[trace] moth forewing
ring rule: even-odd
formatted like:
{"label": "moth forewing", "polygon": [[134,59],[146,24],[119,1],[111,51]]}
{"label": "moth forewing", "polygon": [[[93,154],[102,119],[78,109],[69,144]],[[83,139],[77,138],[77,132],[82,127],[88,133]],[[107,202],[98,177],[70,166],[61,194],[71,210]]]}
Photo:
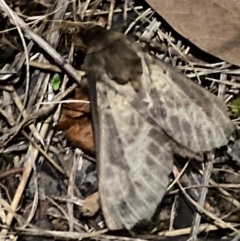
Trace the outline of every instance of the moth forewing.
{"label": "moth forewing", "polygon": [[220,99],[182,75],[156,58],[142,51],[138,51],[138,55],[142,61],[143,71],[141,88],[138,91],[138,97],[133,100],[133,106],[140,105],[139,102],[142,98],[142,108],[138,108],[141,114],[152,118],[156,125],[160,128],[177,143],[195,153],[199,153],[212,150],[214,148],[222,146],[227,144],[228,140],[234,129],[234,125],[227,115],[227,110],[225,105]]}
{"label": "moth forewing", "polygon": [[103,212],[108,228],[112,230],[120,229],[124,228],[129,229],[143,219],[150,219],[165,193],[169,180],[169,174],[171,173],[173,160],[169,139],[160,131],[158,131],[150,124],[130,105],[131,93],[133,89],[130,84],[124,85],[119,85],[106,77],[97,84],[97,103],[99,119],[100,139],[99,157],[101,162],[99,168],[99,189]]}

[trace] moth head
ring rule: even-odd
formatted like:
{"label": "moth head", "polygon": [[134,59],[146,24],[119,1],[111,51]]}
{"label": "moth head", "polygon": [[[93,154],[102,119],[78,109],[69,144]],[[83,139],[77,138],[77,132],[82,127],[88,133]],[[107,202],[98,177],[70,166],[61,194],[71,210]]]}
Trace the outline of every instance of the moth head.
{"label": "moth head", "polygon": [[105,30],[105,29],[97,25],[90,25],[86,27],[82,30],[81,36],[84,43],[84,44],[89,45],[90,45],[93,40],[98,36],[103,34]]}
{"label": "moth head", "polygon": [[98,25],[90,25],[83,29],[81,36],[83,42],[87,47],[87,53],[95,53],[107,48],[107,47],[122,36],[122,34],[114,31],[109,31]]}
{"label": "moth head", "polygon": [[107,30],[99,26],[93,25],[84,29],[83,33],[82,31],[83,41],[87,47],[87,51],[85,60],[83,66],[87,72],[96,72],[101,73],[105,72],[110,80],[114,81],[120,85],[124,85],[130,83],[137,93],[141,86],[141,78],[143,71],[141,58],[137,54],[134,43],[127,37],[118,32],[112,31]]}

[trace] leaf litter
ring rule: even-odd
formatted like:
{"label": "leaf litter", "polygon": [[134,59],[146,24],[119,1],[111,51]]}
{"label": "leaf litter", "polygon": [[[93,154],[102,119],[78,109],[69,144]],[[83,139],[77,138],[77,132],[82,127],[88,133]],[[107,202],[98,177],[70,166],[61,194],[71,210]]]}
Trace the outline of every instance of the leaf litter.
{"label": "leaf litter", "polygon": [[[184,74],[224,100],[228,104],[239,96],[239,68],[231,64],[239,65],[230,50],[223,55],[212,46],[202,42],[202,38],[194,38],[194,30],[186,34],[177,28],[183,21],[172,14],[171,19],[159,10],[159,4],[148,1],[152,8],[143,1],[103,1],[98,0],[79,3],[63,1],[45,1],[28,4],[24,2],[1,1],[1,33],[0,47],[3,54],[0,58],[1,124],[0,186],[1,194],[0,203],[1,237],[17,237],[21,240],[32,239],[36,236],[45,239],[74,239],[85,238],[101,240],[138,240],[122,232],[104,235],[106,228],[103,217],[98,209],[96,162],[94,156],[94,149],[90,110],[87,95],[76,87],[80,80],[81,72],[74,70],[72,66],[79,70],[83,59],[84,46],[78,36],[82,25],[88,22],[94,22],[121,32],[126,32],[139,40],[141,44],[166,62],[178,69]],[[179,162],[174,166],[172,182],[153,223],[146,222],[137,232],[142,234],[142,240],[152,239],[157,240],[165,236],[165,240],[179,240],[197,236],[204,237],[209,236],[209,240],[213,239],[228,238],[233,240],[239,229],[239,210],[240,206],[239,185],[239,167],[237,151],[232,155],[227,154],[227,148],[221,148],[208,156],[212,163],[187,162],[179,157]],[[61,80],[60,87],[54,90],[51,81],[58,72]],[[17,17],[10,21],[8,17],[8,6],[13,10],[12,16],[18,15],[29,25],[25,26]],[[82,209],[86,212],[94,212],[93,217],[84,217],[81,212]],[[24,40],[19,37],[16,27],[23,30]],[[235,110],[231,115],[234,122],[239,123]],[[216,15],[216,22],[225,20],[221,15]],[[166,26],[158,14],[167,22],[171,20],[170,26]],[[204,3],[197,7],[202,11],[204,16]],[[181,34],[183,38],[174,32],[171,27]],[[23,53],[23,41],[27,47]],[[214,57],[220,58],[230,63],[223,62]],[[89,202],[82,208],[86,198]],[[199,46],[205,53],[191,44]],[[185,7],[186,12],[188,6],[194,7],[189,3]],[[232,49],[239,47],[232,43]],[[216,1],[209,1],[213,6]],[[72,49],[75,44],[74,57]],[[166,6],[162,2],[162,10]],[[192,25],[196,18],[192,17]],[[206,21],[203,26],[208,28]],[[230,150],[236,150],[234,145]],[[226,10],[224,17],[229,14]],[[67,59],[72,65],[68,66]],[[53,49],[57,50],[58,54]]]}

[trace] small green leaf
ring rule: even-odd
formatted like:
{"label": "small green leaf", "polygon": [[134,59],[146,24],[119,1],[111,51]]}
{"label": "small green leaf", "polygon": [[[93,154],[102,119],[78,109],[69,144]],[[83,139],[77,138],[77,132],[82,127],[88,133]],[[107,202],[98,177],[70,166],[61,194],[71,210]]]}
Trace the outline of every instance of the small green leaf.
{"label": "small green leaf", "polygon": [[60,90],[59,89],[62,81],[59,74],[57,72],[52,78],[50,82],[54,91]]}
{"label": "small green leaf", "polygon": [[231,111],[235,117],[236,117],[240,116],[240,97],[239,97],[235,99],[230,103],[230,104],[229,106],[231,110]]}

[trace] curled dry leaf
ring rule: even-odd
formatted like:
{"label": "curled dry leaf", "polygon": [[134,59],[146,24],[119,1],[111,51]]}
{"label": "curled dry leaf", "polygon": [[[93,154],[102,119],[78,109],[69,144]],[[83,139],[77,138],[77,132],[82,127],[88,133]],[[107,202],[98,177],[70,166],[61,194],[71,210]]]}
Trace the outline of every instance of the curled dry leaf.
{"label": "curled dry leaf", "polygon": [[103,213],[108,228],[112,230],[125,228],[130,229],[142,220],[151,218],[165,193],[169,182],[169,175],[172,171],[175,154],[187,157],[196,157],[201,158],[202,153],[227,144],[229,137],[234,130],[234,126],[227,114],[227,109],[225,105],[220,99],[191,81],[155,57],[147,53],[127,37],[119,33],[106,30],[98,26],[89,26],[82,34],[83,40],[87,47],[87,53],[83,66],[86,70],[89,87],[94,128],[95,143],[98,168],[98,180],[100,200]]}
{"label": "curled dry leaf", "polygon": [[[68,103],[63,105],[62,113],[59,122],[56,127],[57,130],[61,130],[65,132],[66,139],[71,143],[71,145],[79,148],[86,152],[90,153],[94,153],[94,148],[92,128],[92,123],[90,111],[90,103]],[[75,96],[74,100],[79,100],[88,101],[88,95],[78,87],[75,91]]]}
{"label": "curled dry leaf", "polygon": [[239,15],[240,9],[240,2],[233,0],[226,1],[224,0],[194,0],[196,1],[188,0],[172,0],[168,1],[162,0],[146,0],[152,8],[168,22],[173,29],[204,51],[230,63],[240,66],[240,60],[237,53],[240,53],[240,37],[239,39],[240,21]]}

